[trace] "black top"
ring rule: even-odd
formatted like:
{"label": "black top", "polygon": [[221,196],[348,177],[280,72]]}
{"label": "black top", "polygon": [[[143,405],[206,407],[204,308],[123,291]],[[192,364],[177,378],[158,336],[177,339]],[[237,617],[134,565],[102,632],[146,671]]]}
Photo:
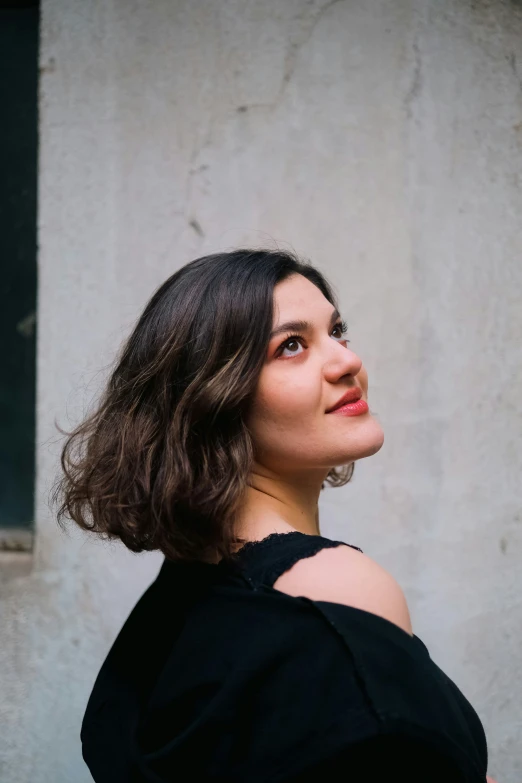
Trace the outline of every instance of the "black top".
{"label": "black top", "polygon": [[380,781],[392,777],[402,781],[486,783],[487,745],[481,722],[467,699],[432,660],[423,642],[382,617],[341,604],[290,596],[272,587],[277,578],[301,558],[311,556],[321,549],[347,544],[320,536],[291,533],[270,535],[260,542],[249,542],[226,564],[163,562],[159,574],[137,603],[115,641],[97,677],[82,724],[83,756],[96,783],[169,783],[184,781],[220,781],[224,783],[294,783],[306,781]]}

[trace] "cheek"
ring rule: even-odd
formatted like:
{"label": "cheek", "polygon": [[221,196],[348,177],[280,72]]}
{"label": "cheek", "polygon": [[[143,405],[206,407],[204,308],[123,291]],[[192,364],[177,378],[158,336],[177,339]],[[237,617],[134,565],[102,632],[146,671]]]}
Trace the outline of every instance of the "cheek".
{"label": "cheek", "polygon": [[259,386],[255,407],[258,415],[266,423],[270,421],[279,424],[316,415],[321,403],[321,389],[320,384],[314,385],[309,376],[299,379],[294,372],[292,379],[284,378],[272,379],[270,383]]}
{"label": "cheek", "polygon": [[297,433],[306,431],[310,434],[315,428],[314,422],[321,408],[321,385],[311,383],[310,373],[300,378],[294,370],[292,377],[282,376],[262,379],[258,386],[255,398],[248,421],[248,426],[259,446],[273,444],[275,439],[281,444],[281,438],[287,436],[294,443]]}

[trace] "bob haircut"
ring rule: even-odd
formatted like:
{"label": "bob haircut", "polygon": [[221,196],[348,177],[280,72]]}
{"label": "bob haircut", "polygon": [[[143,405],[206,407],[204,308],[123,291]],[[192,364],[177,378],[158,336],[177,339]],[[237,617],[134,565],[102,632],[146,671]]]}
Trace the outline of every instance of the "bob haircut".
{"label": "bob haircut", "polygon": [[[243,540],[235,536],[235,524],[254,459],[254,445],[245,422],[264,362],[272,328],[274,287],[292,274],[301,274],[315,285],[336,308],[337,300],[326,278],[309,263],[284,250],[242,249],[200,257],[179,269],[156,290],[115,359],[111,373],[94,412],[70,433],[56,427],[67,437],[60,456],[62,471],[52,490],[53,503],[58,504],[57,520],[61,528],[65,517],[106,539],[118,538],[133,552],[160,550],[170,560],[201,560],[228,559]],[[353,474],[353,462],[330,471],[325,481],[334,487],[346,484]]]}

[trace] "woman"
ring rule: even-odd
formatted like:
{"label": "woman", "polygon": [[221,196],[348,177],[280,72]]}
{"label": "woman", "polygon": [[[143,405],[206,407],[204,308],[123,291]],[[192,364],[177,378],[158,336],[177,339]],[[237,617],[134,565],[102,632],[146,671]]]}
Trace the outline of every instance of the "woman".
{"label": "woman", "polygon": [[426,647],[413,633],[405,596],[394,578],[356,547],[321,536],[317,499],[326,482],[337,487],[349,481],[356,460],[375,454],[383,444],[383,429],[367,408],[368,378],[360,358],[351,350],[333,291],[319,270],[282,251],[240,250],[197,259],[173,274],[151,298],[121,353],[96,411],[68,437],[62,455],[63,474],[55,491],[60,523],[65,516],[103,537],[118,538],[132,551],[161,550],[166,556],[157,578],[137,603],[104,662],[93,689],[82,724],[83,755],[96,783],[191,781],[382,781],[386,776],[403,781],[486,781],[487,749],[481,721],[463,695],[430,658]]}

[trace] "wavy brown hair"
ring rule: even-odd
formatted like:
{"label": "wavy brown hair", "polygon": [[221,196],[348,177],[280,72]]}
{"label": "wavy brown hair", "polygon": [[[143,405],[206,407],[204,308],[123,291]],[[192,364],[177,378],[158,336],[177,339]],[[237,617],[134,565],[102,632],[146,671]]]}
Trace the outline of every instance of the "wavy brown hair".
{"label": "wavy brown hair", "polygon": [[[169,560],[199,560],[228,558],[242,539],[235,536],[235,523],[252,465],[255,449],[245,422],[266,355],[272,324],[274,287],[292,274],[301,274],[317,286],[332,305],[338,304],[328,280],[310,264],[285,251],[241,249],[194,259],[173,274],[154,293],[119,352],[95,411],[70,433],[57,427],[67,437],[61,453],[62,471],[52,490],[52,501],[58,505],[57,519],[62,529],[64,517],[105,538],[119,538],[131,551],[161,550]],[[353,472],[353,463],[331,470],[325,481],[334,487],[348,483]]]}

